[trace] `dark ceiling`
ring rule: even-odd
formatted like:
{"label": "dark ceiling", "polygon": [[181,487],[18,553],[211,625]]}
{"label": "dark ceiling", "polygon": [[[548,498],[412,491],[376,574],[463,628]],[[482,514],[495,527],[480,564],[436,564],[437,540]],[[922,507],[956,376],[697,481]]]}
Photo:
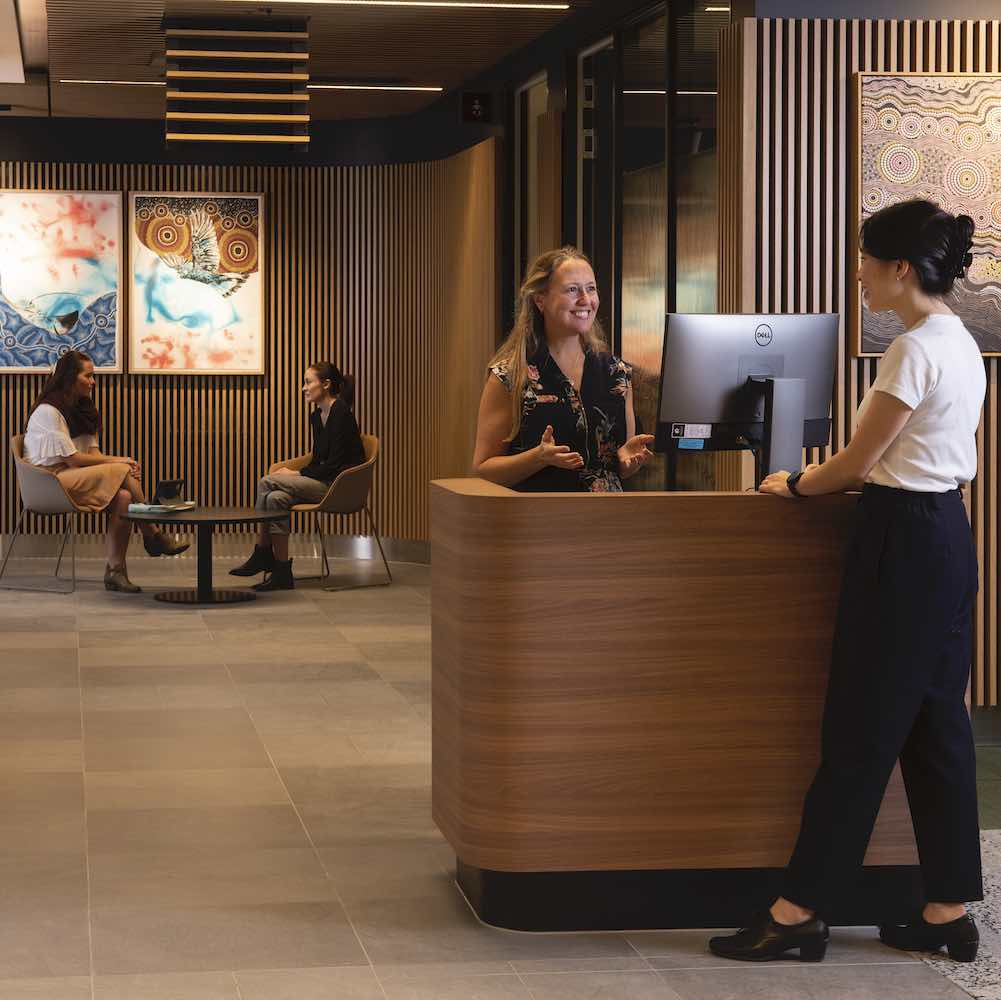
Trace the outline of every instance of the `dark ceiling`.
{"label": "dark ceiling", "polygon": [[[456,88],[544,33],[575,12],[592,6],[596,0],[569,0],[570,10],[555,10],[339,5],[308,3],[257,4],[222,0],[46,0],[51,115],[160,119],[164,112],[164,90],[156,86],[114,86],[59,83],[68,79],[125,80],[155,82],[162,79],[165,67],[163,19],[208,19],[238,22],[251,18],[258,24],[270,15],[277,20],[308,19],[311,81],[375,83]],[[428,92],[311,90],[310,113],[314,119],[325,120],[390,116],[414,112],[432,103],[440,95]],[[12,87],[5,87],[3,100],[11,100]]]}

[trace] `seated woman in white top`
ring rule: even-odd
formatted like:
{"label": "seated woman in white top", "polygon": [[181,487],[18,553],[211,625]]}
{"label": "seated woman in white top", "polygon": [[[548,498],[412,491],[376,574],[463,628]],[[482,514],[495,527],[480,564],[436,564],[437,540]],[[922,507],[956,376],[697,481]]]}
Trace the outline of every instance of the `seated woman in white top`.
{"label": "seated woman in white top", "polygon": [[[61,358],[36,401],[28,420],[24,438],[24,456],[31,464],[47,468],[58,476],[62,486],[78,509],[89,512],[107,511],[110,515],[106,541],[107,559],[104,581],[107,590],[138,594],[141,590],[127,578],[126,559],[131,523],[124,518],[130,502],[143,502],[144,496],[139,480],[140,466],[133,458],[104,455],[97,445],[102,421],[92,399],[94,383],[94,364],[87,355],[72,350]],[[190,547],[165,536],[156,526],[144,525],[142,529],[146,551],[152,556],[176,555]]]}

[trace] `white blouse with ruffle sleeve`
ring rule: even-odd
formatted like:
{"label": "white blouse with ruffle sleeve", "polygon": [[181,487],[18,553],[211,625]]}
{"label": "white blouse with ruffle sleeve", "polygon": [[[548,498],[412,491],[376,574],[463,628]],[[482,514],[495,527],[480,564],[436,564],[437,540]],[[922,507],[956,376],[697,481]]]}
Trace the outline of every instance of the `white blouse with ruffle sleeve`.
{"label": "white blouse with ruffle sleeve", "polygon": [[29,417],[24,439],[24,449],[25,459],[33,465],[46,466],[64,464],[67,457],[79,452],[86,452],[97,445],[97,436],[84,434],[71,439],[67,423],[61,412],[55,407],[49,404],[40,404]]}

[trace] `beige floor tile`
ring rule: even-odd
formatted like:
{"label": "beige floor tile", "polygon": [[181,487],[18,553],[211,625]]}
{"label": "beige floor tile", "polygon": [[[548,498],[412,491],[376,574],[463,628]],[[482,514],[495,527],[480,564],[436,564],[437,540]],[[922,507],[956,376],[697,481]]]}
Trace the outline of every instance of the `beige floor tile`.
{"label": "beige floor tile", "polygon": [[97,976],[94,983],[94,1000],[240,1000],[233,973],[221,971],[217,972],[143,975]]}
{"label": "beige floor tile", "polygon": [[49,852],[81,854],[85,851],[83,782],[81,773],[28,774],[8,772],[0,774],[0,844],[5,852],[22,853],[45,853]]}
{"label": "beige floor tile", "polygon": [[259,683],[338,683],[363,680],[378,681],[380,676],[363,660],[343,660],[335,659],[311,662],[299,662],[291,656],[271,661],[231,663],[228,668],[230,675],[236,683],[247,685]]}
{"label": "beige floor tile", "polygon": [[[218,768],[258,768],[266,766],[271,762],[259,740],[244,739],[208,732],[202,735],[185,738],[140,739],[88,738],[86,746],[86,766],[89,771],[168,770],[198,769],[208,762]],[[131,712],[94,710],[87,713],[88,723],[105,715],[146,714],[141,710]],[[178,711],[167,714],[182,714]]]}
{"label": "beige floor tile", "polygon": [[344,846],[320,849],[319,857],[341,899],[348,903],[355,901],[415,898],[455,894],[454,874],[448,872],[441,864],[439,854],[434,848],[410,841],[400,841],[364,846]]}
{"label": "beige floor tile", "polygon": [[430,623],[417,625],[391,624],[362,624],[354,625],[340,624],[338,629],[348,642],[356,644],[387,643],[431,643],[431,630]]}
{"label": "beige floor tile", "polygon": [[[78,708],[51,711],[26,713],[13,711],[0,711],[0,733],[5,741],[13,742],[42,741],[68,741],[81,739],[80,713]],[[1,695],[0,703],[4,703]]]}
{"label": "beige floor tile", "polygon": [[[70,658],[66,658],[61,662],[44,664],[35,662],[28,658],[8,659],[5,655],[0,666],[0,703],[6,707],[6,691],[15,688],[69,688],[76,692],[79,686],[79,671],[75,654]],[[0,632],[4,627],[0,621]]]}
{"label": "beige floor tile", "polygon": [[82,976],[0,980],[0,996],[5,1000],[92,1000],[91,983],[90,975]]}
{"label": "beige floor tile", "polygon": [[372,665],[377,665],[381,661],[419,660],[430,661],[431,653],[431,643],[427,642],[371,642],[357,644],[362,654]]}
{"label": "beige floor tile", "polygon": [[59,740],[22,739],[0,739],[0,772],[26,772],[30,773],[65,772],[83,769],[83,747],[81,739]]}
{"label": "beige floor tile", "polygon": [[269,767],[262,768],[158,771],[88,772],[84,777],[89,810],[113,810],[286,805],[290,800],[275,770]]}
{"label": "beige floor tile", "polygon": [[515,971],[527,975],[569,973],[594,973],[645,972],[651,971],[651,964],[639,956],[634,954],[626,957],[549,959],[527,960],[513,960],[511,964]]}
{"label": "beige floor tile", "polygon": [[208,640],[203,643],[182,645],[156,644],[132,641],[134,637],[130,636],[127,642],[82,647],[79,652],[80,668],[120,666],[134,666],[142,668],[173,665],[184,666],[204,665],[209,667],[220,664],[224,659],[223,652],[214,642]]}
{"label": "beige floor tile", "polygon": [[162,851],[170,850],[300,848],[308,847],[308,842],[298,817],[290,805],[214,808],[123,810],[102,810],[89,813],[87,829],[90,852],[104,853]]}
{"label": "beige floor tile", "polygon": [[0,625],[5,635],[19,637],[15,639],[18,645],[22,644],[21,635],[42,633],[52,635],[63,633],[75,634],[77,629],[77,617],[75,605],[71,611],[53,612],[49,617],[37,613],[37,601],[34,599],[21,605],[11,603],[12,592],[0,590]]}
{"label": "beige floor tile", "polygon": [[90,960],[86,901],[82,899],[61,899],[46,905],[38,904],[31,900],[15,910],[8,905],[0,905],[0,996],[2,996],[2,980],[9,978],[75,977],[90,974]]}
{"label": "beige floor tile", "polygon": [[240,991],[241,1000],[385,1000],[384,994],[372,969],[368,965],[327,968],[239,971],[235,975]]}
{"label": "beige floor tile", "polygon": [[0,688],[0,700],[6,710],[29,713],[46,712],[78,711],[80,706],[80,692],[78,687],[30,687]]}
{"label": "beige floor tile", "polygon": [[[40,630],[33,632],[22,630],[9,630],[5,618],[0,614],[0,627],[5,633],[5,650],[54,650],[58,649],[69,650],[76,650],[79,645],[79,637],[75,630],[59,631]],[[0,592],[0,603],[5,599]]]}
{"label": "beige floor tile", "polygon": [[297,968],[364,964],[367,959],[340,906],[334,902],[170,908],[162,907],[96,907],[92,913],[95,969],[98,975],[253,969]]}
{"label": "beige floor tile", "polygon": [[117,685],[218,685],[231,683],[228,671],[222,663],[193,664],[183,663],[168,665],[158,664],[153,657],[149,663],[144,662],[128,665],[96,665],[81,667],[80,682],[85,690],[96,687],[111,687]]}
{"label": "beige floor tile", "polygon": [[151,648],[199,646],[211,642],[212,636],[207,627],[199,618],[186,623],[186,627],[178,629],[167,627],[167,623],[161,619],[155,628],[136,628],[132,630],[117,628],[96,628],[80,632],[79,645],[81,649],[113,647],[120,644],[129,645],[146,645]]}
{"label": "beige floor tile", "polygon": [[130,853],[92,852],[90,858],[91,896],[95,906],[151,905],[178,907],[202,905],[226,905],[331,901],[337,898],[334,883],[327,876],[315,852],[309,846],[282,849],[206,848],[171,844],[159,848]]}

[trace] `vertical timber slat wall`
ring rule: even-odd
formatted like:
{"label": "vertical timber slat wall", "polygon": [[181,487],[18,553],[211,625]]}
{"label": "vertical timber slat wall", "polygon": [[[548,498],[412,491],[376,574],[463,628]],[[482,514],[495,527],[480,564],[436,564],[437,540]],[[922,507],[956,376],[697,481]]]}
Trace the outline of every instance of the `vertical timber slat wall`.
{"label": "vertical timber slat wall", "polygon": [[[766,312],[833,311],[842,314],[837,374],[833,407],[832,451],[843,449],[854,430],[859,404],[876,377],[879,359],[853,359],[848,343],[849,282],[855,280],[855,262],[848,259],[855,140],[851,112],[852,75],[856,72],[920,72],[997,73],[1001,67],[1001,21],[744,19],[725,29],[720,44],[721,185],[720,310],[725,312],[754,311]],[[998,441],[1001,423],[998,358],[987,359],[988,392],[978,437],[979,473],[970,492],[970,506],[981,571],[981,588],[975,614],[975,641],[972,688],[974,705],[998,706],[1001,682],[998,641],[1001,609],[998,574],[998,544],[1001,522]]]}
{"label": "vertical timber slat wall", "polygon": [[[308,411],[299,391],[305,366],[328,357],[357,378],[356,412],[362,432],[375,434],[382,442],[374,492],[374,510],[381,532],[392,539],[428,539],[427,482],[434,477],[466,473],[471,456],[441,451],[441,400],[449,393],[448,324],[488,358],[496,341],[496,294],[493,281],[481,283],[473,296],[448,273],[445,247],[460,239],[468,257],[493,263],[495,228],[495,143],[491,140],[447,160],[404,165],[353,167],[236,167],[0,162],[0,189],[49,190],[261,191],[265,193],[266,375],[258,376],[99,375],[96,400],[106,423],[100,447],[107,453],[130,454],[141,462],[148,488],[159,478],[186,477],[189,493],[205,505],[253,505],[255,481],[273,462],[309,451]],[[0,534],[11,534],[20,508],[7,439],[20,431],[44,375],[0,375],[0,412],[4,433],[0,494]],[[364,517],[331,518],[327,529],[344,534],[365,534]],[[26,528],[35,533],[58,530],[57,520],[29,517]],[[127,259],[118,309],[119,323],[127,318]],[[467,406],[449,417],[475,427],[476,410]],[[82,518],[82,531],[104,531],[99,515]],[[463,228],[454,235],[447,230],[453,216]],[[452,203],[464,206],[464,213],[449,211]],[[309,529],[303,520],[293,530]]]}

